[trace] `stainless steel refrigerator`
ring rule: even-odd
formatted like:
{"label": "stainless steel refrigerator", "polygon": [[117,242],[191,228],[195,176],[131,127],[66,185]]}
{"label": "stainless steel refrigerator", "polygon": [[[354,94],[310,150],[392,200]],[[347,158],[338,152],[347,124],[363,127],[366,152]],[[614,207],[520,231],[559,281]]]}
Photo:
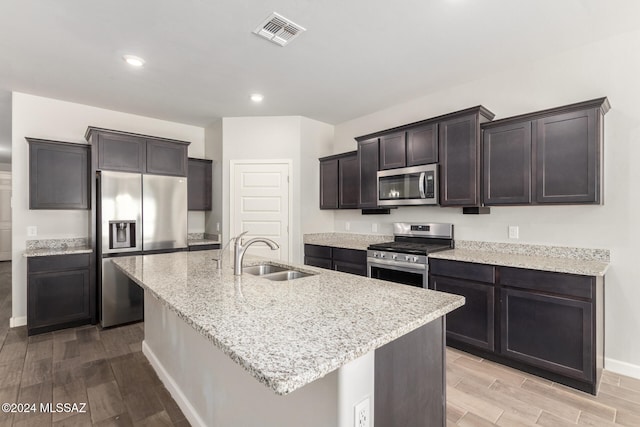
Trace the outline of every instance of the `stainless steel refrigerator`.
{"label": "stainless steel refrigerator", "polygon": [[99,265],[98,286],[100,320],[102,327],[107,327],[142,320],[144,308],[143,290],[113,265],[112,261],[113,257],[185,250],[187,246],[187,177],[179,177],[107,171],[98,171],[97,214],[96,233]]}

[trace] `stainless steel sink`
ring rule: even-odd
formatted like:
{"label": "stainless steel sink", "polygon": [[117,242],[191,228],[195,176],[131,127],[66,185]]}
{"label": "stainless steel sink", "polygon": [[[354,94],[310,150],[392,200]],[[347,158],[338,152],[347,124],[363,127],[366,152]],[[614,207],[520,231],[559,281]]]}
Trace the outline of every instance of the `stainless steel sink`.
{"label": "stainless steel sink", "polygon": [[270,264],[260,264],[262,265],[248,266],[243,268],[243,272],[254,275],[261,276],[277,272],[282,272],[288,270],[288,268],[274,265]]}
{"label": "stainless steel sink", "polygon": [[274,281],[285,281],[311,276],[315,274],[313,274],[304,272],[296,270],[286,270],[288,271],[283,271],[270,274],[263,276],[263,278]]}
{"label": "stainless steel sink", "polygon": [[262,278],[274,281],[285,281],[314,275],[315,274],[290,269],[286,267],[269,264],[259,264],[261,265],[248,266],[243,268],[243,272],[246,273],[262,277]]}

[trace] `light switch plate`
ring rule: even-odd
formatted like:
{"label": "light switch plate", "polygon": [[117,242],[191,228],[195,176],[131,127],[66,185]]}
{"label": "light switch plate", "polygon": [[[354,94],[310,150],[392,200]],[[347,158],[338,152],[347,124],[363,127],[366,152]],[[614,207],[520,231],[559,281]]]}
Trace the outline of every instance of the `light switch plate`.
{"label": "light switch plate", "polygon": [[376,223],[372,223],[371,227],[371,231],[375,233],[376,232],[378,232],[378,224]]}
{"label": "light switch plate", "polygon": [[519,239],[519,227],[517,226],[509,226],[508,229],[508,237],[511,239]]}
{"label": "light switch plate", "polygon": [[345,222],[345,230],[348,231],[350,230],[350,222]]}

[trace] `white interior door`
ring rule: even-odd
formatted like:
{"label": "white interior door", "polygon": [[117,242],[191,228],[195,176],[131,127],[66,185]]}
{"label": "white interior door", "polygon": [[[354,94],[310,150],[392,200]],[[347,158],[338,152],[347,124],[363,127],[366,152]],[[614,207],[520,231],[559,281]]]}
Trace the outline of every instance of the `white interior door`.
{"label": "white interior door", "polygon": [[6,171],[0,171],[0,261],[11,260],[11,177],[11,173]]}
{"label": "white interior door", "polygon": [[290,194],[289,189],[290,161],[279,161],[270,163],[243,161],[231,161],[231,195],[230,228],[231,236],[236,236],[244,231],[249,232],[243,237],[245,241],[254,237],[266,237],[276,242],[281,247],[277,250],[272,250],[266,245],[262,243],[257,243],[250,247],[246,253],[289,261],[290,257],[290,240],[289,236],[290,208]]}

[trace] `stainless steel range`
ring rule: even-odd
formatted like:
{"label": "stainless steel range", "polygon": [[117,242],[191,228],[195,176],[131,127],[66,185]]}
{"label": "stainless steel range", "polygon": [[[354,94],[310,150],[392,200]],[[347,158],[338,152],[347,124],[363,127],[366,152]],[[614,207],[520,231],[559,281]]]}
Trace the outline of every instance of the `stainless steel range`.
{"label": "stainless steel range", "polygon": [[452,224],[438,223],[411,224],[405,223],[394,223],[394,241],[370,245],[367,252],[367,271],[369,277],[425,288],[428,288],[428,253],[452,249],[454,245]]}

